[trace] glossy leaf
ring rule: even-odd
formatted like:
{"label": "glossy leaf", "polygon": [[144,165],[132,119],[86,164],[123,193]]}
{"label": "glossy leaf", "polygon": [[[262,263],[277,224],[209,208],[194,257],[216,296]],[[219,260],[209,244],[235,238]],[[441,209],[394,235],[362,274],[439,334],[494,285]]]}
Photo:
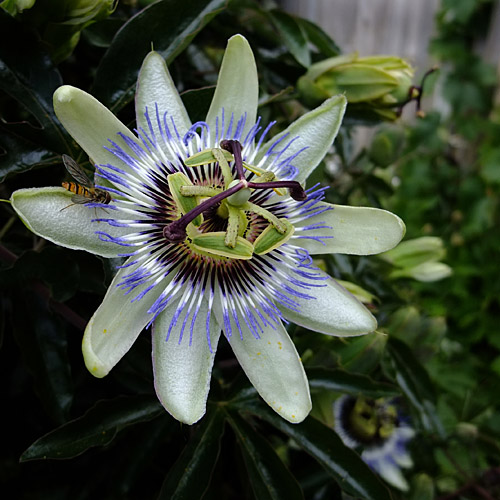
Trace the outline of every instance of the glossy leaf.
{"label": "glossy leaf", "polygon": [[25,364],[32,376],[35,390],[49,415],[58,423],[62,423],[67,420],[72,403],[74,390],[67,350],[68,345],[62,322],[48,309],[47,301],[38,294],[23,287],[22,292],[20,290],[15,292],[13,304],[13,327],[15,338],[19,346]]}
{"label": "glossy leaf", "polygon": [[33,32],[0,9],[0,89],[18,101],[33,116],[43,130],[43,134],[54,148],[69,149],[69,139],[55,116],[52,106],[52,95],[55,89],[63,83],[61,77],[48,55],[41,47],[39,40]]}
{"label": "glossy leaf", "polygon": [[56,459],[62,459],[76,457],[92,447],[105,445],[111,442],[119,431],[126,427],[137,423],[151,420],[160,415],[164,414],[164,410],[156,399],[151,396],[139,395],[137,396],[124,396],[109,400],[100,401],[82,416],[59,427],[37,440],[22,454],[20,461],[51,458]]}
{"label": "glossy leaf", "polygon": [[399,392],[396,387],[386,383],[375,381],[366,376],[354,373],[350,373],[340,370],[331,370],[323,368],[313,368],[307,370],[309,384],[312,390],[316,389],[320,389],[345,393],[353,395],[363,395],[375,398],[384,397],[392,397],[397,396]]}
{"label": "glossy leaf", "polygon": [[17,260],[12,268],[1,273],[1,277],[0,288],[9,288],[15,286],[23,287],[28,286],[36,279],[40,279],[49,287],[52,297],[58,301],[63,301],[69,299],[76,291],[79,281],[79,271],[77,263],[74,259],[71,254],[62,249],[54,247],[49,247],[40,252],[28,251],[21,255]]}
{"label": "glossy leaf", "polygon": [[322,28],[312,22],[302,18],[297,18],[296,20],[302,28],[310,42],[318,48],[325,57],[332,57],[340,54],[340,49],[337,45]]}
{"label": "glossy leaf", "polygon": [[60,163],[60,157],[56,154],[43,146],[39,146],[23,137],[14,133],[11,126],[4,124],[0,126],[0,182],[3,182],[7,176],[27,171],[36,166],[45,166],[54,165]]}
{"label": "glossy leaf", "polygon": [[209,485],[215,465],[219,456],[221,439],[224,432],[225,417],[222,411],[217,408],[207,414],[170,471],[162,486],[158,500],[176,500],[193,498],[201,498]]}
{"label": "glossy leaf", "polygon": [[261,434],[237,414],[231,414],[228,420],[237,438],[245,463],[255,498],[261,500],[299,500],[304,498],[299,484],[272,447]]}
{"label": "glossy leaf", "polygon": [[274,10],[269,13],[271,18],[284,42],[294,57],[302,66],[307,67],[311,64],[311,59],[307,39],[301,25],[296,19],[296,18],[280,10]]}
{"label": "glossy leaf", "polygon": [[209,109],[215,90],[215,86],[208,87],[204,87],[200,89],[195,89],[186,91],[181,94],[181,98],[192,121],[194,123],[198,121],[204,121]]}
{"label": "glossy leaf", "polygon": [[98,68],[94,85],[93,94],[113,111],[117,111],[133,99],[137,76],[143,60],[153,46],[154,50],[158,52],[170,63],[192,40],[201,29],[226,6],[228,0],[186,0],[182,2],[173,2],[169,0],[163,0],[152,4],[130,19],[118,32]]}
{"label": "glossy leaf", "polygon": [[401,389],[419,414],[425,429],[431,432],[438,432],[442,437],[444,432],[435,407],[435,397],[434,388],[427,372],[415,357],[411,349],[403,342],[395,338],[390,338],[387,344],[388,352],[391,358],[396,375],[396,380]]}
{"label": "glossy leaf", "polygon": [[277,429],[293,439],[296,444],[309,454],[328,471],[345,491],[354,496],[367,500],[392,500],[389,492],[375,474],[354,450],[347,447],[333,430],[312,417],[308,417],[305,421],[298,425],[288,423],[263,405],[260,401],[255,403],[246,401],[245,408],[272,425]]}

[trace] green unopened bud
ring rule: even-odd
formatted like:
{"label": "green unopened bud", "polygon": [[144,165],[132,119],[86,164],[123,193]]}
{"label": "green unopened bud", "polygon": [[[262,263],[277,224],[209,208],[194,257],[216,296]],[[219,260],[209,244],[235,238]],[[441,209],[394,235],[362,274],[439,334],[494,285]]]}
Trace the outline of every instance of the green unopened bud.
{"label": "green unopened bud", "polygon": [[390,113],[390,106],[396,107],[409,99],[414,71],[407,61],[395,56],[378,56],[360,57],[356,54],[330,58],[312,65],[304,76],[300,78],[297,84],[299,90],[308,104],[315,105],[327,98],[336,94],[345,93],[349,103],[368,106],[372,112],[374,111],[387,119],[395,119],[395,112]]}
{"label": "green unopened bud", "polygon": [[79,40],[81,31],[92,23],[106,18],[115,10],[118,0],[4,0],[0,5],[10,13],[14,15],[12,11],[13,5],[20,12],[29,8],[29,12],[21,14],[42,34],[44,44],[48,47],[52,59],[56,64],[69,57]]}
{"label": "green unopened bud", "polygon": [[405,277],[412,278],[418,281],[427,282],[432,282],[440,280],[450,276],[452,272],[451,268],[447,265],[441,262],[425,262],[419,265],[409,268],[400,269],[394,271],[390,274],[390,278],[398,278]]}
{"label": "green unopened bud", "polygon": [[36,0],[5,0],[0,3],[0,7],[6,11],[13,16],[23,12],[25,10],[32,8]]}
{"label": "green unopened bud", "polygon": [[446,252],[441,238],[437,237],[423,237],[405,241],[401,243],[396,247],[379,255],[384,260],[398,267],[407,268],[416,266],[425,262],[434,262],[443,258]]}
{"label": "green unopened bud", "polygon": [[368,154],[369,158],[378,166],[382,167],[386,167],[394,163],[400,156],[405,140],[405,133],[402,128],[389,125],[379,128],[373,139]]}
{"label": "green unopened bud", "polygon": [[476,425],[466,422],[459,422],[456,427],[456,431],[459,436],[469,441],[473,441],[477,438],[479,433]]}

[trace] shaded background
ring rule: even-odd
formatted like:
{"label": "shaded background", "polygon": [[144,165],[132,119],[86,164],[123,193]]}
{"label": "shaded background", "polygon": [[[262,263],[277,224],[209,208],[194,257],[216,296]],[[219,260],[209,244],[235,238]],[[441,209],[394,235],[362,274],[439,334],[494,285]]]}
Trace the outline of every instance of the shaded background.
{"label": "shaded background", "polygon": [[[388,208],[407,222],[407,240],[425,237],[439,238],[439,252],[414,251],[404,262],[376,257],[322,256],[316,262],[336,278],[361,286],[357,292],[378,317],[379,331],[349,340],[331,338],[293,326],[289,328],[308,374],[314,401],[313,413],[303,424],[291,426],[265,407],[249,384],[227,346],[222,345],[216,359],[207,416],[196,426],[183,426],[169,417],[156,400],[152,384],[149,333],[145,333],[106,379],[96,380],[84,369],[80,338],[85,324],[101,301],[116,264],[85,253],[58,248],[27,231],[6,202],[0,202],[0,361],[4,423],[0,432],[0,480],[10,499],[169,498],[454,499],[492,499],[500,497],[500,418],[498,388],[500,384],[500,298],[499,263],[500,117],[498,108],[499,6],[494,0],[283,2],[290,15],[271,2],[200,0],[120,3],[111,14],[112,1],[96,6],[89,21],[71,9],[72,2],[37,0],[34,7],[19,14],[10,0],[0,15],[0,196],[4,201],[18,188],[57,185],[68,179],[60,154],[70,154],[92,174],[88,159],[63,130],[52,112],[52,93],[61,83],[73,84],[97,96],[127,124],[134,127],[133,90],[138,68],[152,44],[165,58],[193,121],[205,117],[227,38],[238,32],[247,37],[254,51],[260,76],[260,113],[264,121],[277,120],[276,133],[310,108],[308,96],[299,93],[297,83],[311,64],[342,53],[403,55],[418,67],[414,84],[432,63],[441,67],[425,84],[424,116],[417,119],[413,101],[403,109],[404,120],[388,122],[373,114],[373,102],[350,107],[336,144],[310,180],[328,186],[328,202]],[[347,449],[334,431],[332,402],[344,395],[392,400],[418,434],[408,447],[415,465],[404,472],[411,489],[404,493],[386,484],[358,458],[362,449]],[[443,280],[417,274],[416,265],[438,261],[447,263],[454,273]],[[324,31],[301,17],[320,23]]]}

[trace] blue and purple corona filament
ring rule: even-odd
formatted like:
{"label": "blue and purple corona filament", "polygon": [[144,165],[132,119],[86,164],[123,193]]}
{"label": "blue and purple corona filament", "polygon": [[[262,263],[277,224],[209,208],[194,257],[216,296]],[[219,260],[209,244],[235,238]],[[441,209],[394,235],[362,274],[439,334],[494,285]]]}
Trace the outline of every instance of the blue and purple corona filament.
{"label": "blue and purple corona filament", "polygon": [[[255,166],[261,175],[241,166],[253,164],[272,123],[262,131],[259,120],[243,138],[246,116],[235,119],[234,115],[226,122],[223,109],[215,124],[215,140],[211,143],[209,125],[204,122],[196,122],[184,136],[180,135],[174,121],[156,107],[153,118],[146,109],[145,117],[150,130],[136,130],[137,140],[122,135],[109,141],[107,149],[130,168],[128,172],[109,163],[100,165],[95,176],[103,180],[96,186],[110,193],[114,200],[104,208],[113,210],[113,217],[96,219],[111,225],[132,228],[136,231],[121,237],[114,237],[105,231],[98,231],[99,238],[124,246],[123,257],[132,257],[125,266],[130,269],[118,285],[134,301],[141,300],[157,286],[165,288],[148,310],[151,324],[169,303],[178,302],[166,336],[168,341],[173,327],[182,321],[179,344],[186,331],[190,334],[189,344],[193,341],[193,328],[203,297],[207,297],[209,307],[206,320],[207,338],[210,349],[210,317],[216,295],[221,305],[224,330],[229,339],[235,331],[242,338],[241,318],[256,339],[263,333],[262,325],[274,327],[283,319],[279,306],[299,312],[299,304],[293,298],[312,299],[307,290],[323,285],[324,275],[320,275],[306,250],[294,244],[294,239],[311,238],[321,241],[316,232],[322,224],[293,228],[294,223],[306,220],[328,209],[317,204],[323,199],[324,189],[315,187],[306,191],[294,179],[298,171],[292,162],[306,147],[289,156],[286,151],[297,138],[284,136],[271,145]],[[218,234],[227,231],[230,217],[224,211],[223,202],[242,189],[249,190],[248,201],[240,206],[239,236],[251,245],[276,220],[292,225],[293,235],[270,251],[241,258],[228,248],[228,253],[196,245],[196,235]],[[169,176],[182,173],[193,187],[185,189],[198,192],[196,209],[197,225],[178,205],[169,183]],[[232,181],[239,181],[232,187],[228,186],[221,165],[216,161],[193,167],[186,166],[187,159],[202,151],[222,147],[234,154],[234,160],[229,162]],[[190,225],[190,231],[173,237],[168,228]],[[315,230],[314,236],[308,236],[308,230]]]}

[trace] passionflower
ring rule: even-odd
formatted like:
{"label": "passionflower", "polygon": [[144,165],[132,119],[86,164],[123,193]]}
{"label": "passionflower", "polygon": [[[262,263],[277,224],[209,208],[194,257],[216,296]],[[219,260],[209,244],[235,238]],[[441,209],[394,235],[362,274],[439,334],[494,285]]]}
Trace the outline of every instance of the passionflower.
{"label": "passionflower", "polygon": [[412,467],[413,463],[407,447],[409,442],[415,435],[413,428],[408,424],[408,420],[399,409],[396,401],[392,399],[382,398],[375,400],[370,398],[349,396],[345,395],[337,399],[334,404],[335,429],[345,444],[351,448],[359,450],[361,454],[361,458],[387,482],[400,490],[407,491],[409,487],[401,469]]}
{"label": "passionflower", "polygon": [[306,375],[296,350],[283,325],[288,320],[325,334],[344,336],[365,334],[376,329],[376,320],[364,306],[313,263],[311,255],[322,253],[373,254],[393,248],[403,236],[405,226],[398,217],[384,210],[336,206],[323,202],[324,188],[303,188],[304,181],[330,148],[339,128],[347,101],[343,96],[332,97],[269,140],[271,124],[265,128],[257,118],[258,82],[254,57],[247,40],[238,34],[229,40],[211,105],[205,121],[192,124],[160,54],[152,52],[146,57],[139,75],[136,97],[137,128],[133,134],[107,109],[87,93],[70,86],[59,87],[54,96],[54,110],[62,123],[96,165],[94,196],[84,204],[72,203],[72,193],[60,187],[19,190],[12,195],[12,205],[23,221],[34,233],[65,247],[84,250],[106,257],[125,257],[100,306],[87,325],[83,340],[83,355],[90,373],[103,378],[122,358],[145,327],[151,325],[155,388],[162,405],[178,420],[191,424],[203,417],[215,354],[222,331],[252,384],[266,402],[289,422],[302,422],[312,405]]}

